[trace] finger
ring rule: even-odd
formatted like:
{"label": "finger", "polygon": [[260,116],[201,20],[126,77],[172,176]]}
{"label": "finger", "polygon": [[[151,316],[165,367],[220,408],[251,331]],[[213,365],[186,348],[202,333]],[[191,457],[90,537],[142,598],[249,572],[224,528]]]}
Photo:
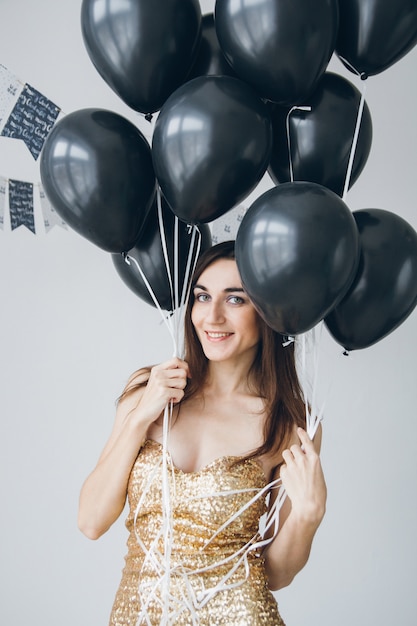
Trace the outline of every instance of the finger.
{"label": "finger", "polygon": [[177,369],[182,369],[186,371],[188,375],[189,373],[189,366],[187,362],[183,360],[178,357],[174,357],[168,361],[167,360],[164,364],[169,370],[170,368]]}
{"label": "finger", "polygon": [[174,359],[165,363],[163,371],[172,373],[170,374],[175,377],[177,375],[183,376],[186,378],[191,378],[190,372],[189,368],[188,363],[179,359]]}
{"label": "finger", "polygon": [[314,451],[314,445],[311,439],[307,433],[303,428],[299,427],[297,429],[297,434],[303,446],[305,451],[310,450]]}
{"label": "finger", "polygon": [[151,374],[153,378],[160,380],[167,381],[171,379],[181,378],[186,379],[187,377],[187,372],[185,368],[172,367],[166,368],[164,365],[153,367]]}
{"label": "finger", "polygon": [[187,380],[186,376],[182,377],[179,377],[170,379],[169,383],[169,387],[171,387],[175,389],[184,389],[187,384]]}
{"label": "finger", "polygon": [[172,358],[172,359],[165,361],[154,366],[152,369],[156,371],[164,371],[178,368],[179,363],[179,359],[175,358]]}
{"label": "finger", "polygon": [[305,453],[300,445],[296,444],[293,444],[290,448],[291,453],[292,453],[295,460],[298,459],[300,459],[304,457]]}
{"label": "finger", "polygon": [[294,461],[294,457],[292,451],[289,449],[285,449],[282,453],[282,457],[284,460],[286,464],[290,463]]}
{"label": "finger", "polygon": [[187,383],[187,373],[183,370],[175,370],[167,372],[164,378],[165,383],[169,386],[178,387],[184,388]]}

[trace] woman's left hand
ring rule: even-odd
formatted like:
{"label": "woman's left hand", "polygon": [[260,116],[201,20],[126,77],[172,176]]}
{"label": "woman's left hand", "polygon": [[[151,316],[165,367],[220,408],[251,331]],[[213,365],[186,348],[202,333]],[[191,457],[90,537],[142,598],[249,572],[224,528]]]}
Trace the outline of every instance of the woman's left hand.
{"label": "woman's left hand", "polygon": [[319,455],[315,448],[314,444],[304,429],[298,427],[297,434],[301,443],[291,445],[289,449],[284,450],[282,454],[284,462],[279,470],[282,483],[291,502],[291,516],[297,516],[300,521],[307,522],[318,526],[324,516],[326,504],[327,490]]}

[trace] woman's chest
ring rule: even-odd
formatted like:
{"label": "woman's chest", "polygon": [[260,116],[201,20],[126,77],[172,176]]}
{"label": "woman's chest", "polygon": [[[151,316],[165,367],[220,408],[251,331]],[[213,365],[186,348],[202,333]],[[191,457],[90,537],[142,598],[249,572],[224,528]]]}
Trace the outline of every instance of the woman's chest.
{"label": "woman's chest", "polygon": [[[249,410],[245,407],[219,403],[186,403],[173,413],[168,434],[168,447],[174,466],[185,472],[196,472],[209,465],[217,459],[227,457],[241,458],[249,455],[263,444],[264,415],[261,411]],[[272,458],[265,456],[257,459],[266,477],[269,477],[275,464]],[[162,424],[154,424],[148,432],[148,437],[162,444],[163,438]]]}

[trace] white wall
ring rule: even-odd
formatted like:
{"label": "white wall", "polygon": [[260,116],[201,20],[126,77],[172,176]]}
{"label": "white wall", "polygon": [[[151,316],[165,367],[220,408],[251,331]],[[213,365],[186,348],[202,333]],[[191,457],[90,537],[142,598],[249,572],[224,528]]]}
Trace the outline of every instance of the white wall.
{"label": "white wall", "polygon": [[[73,232],[55,228],[45,235],[36,205],[37,236],[24,229],[0,231],[0,270],[1,298],[0,321],[0,471],[2,511],[0,519],[1,622],[10,626],[105,625],[122,569],[126,536],[122,519],[97,543],[87,541],[76,528],[77,498],[82,481],[92,467],[112,425],[115,400],[130,372],[138,366],[171,356],[170,341],[156,311],[135,297],[118,277],[108,255]],[[279,594],[280,609],[289,626],[337,626],[393,624],[415,625],[415,581],[417,577],[416,506],[417,452],[415,347],[417,338],[417,316],[415,312],[398,330],[371,348],[342,356],[342,350],[325,334],[318,380],[327,400],[323,456],[329,490],[328,513],[317,537],[309,564],[289,588]],[[83,46],[80,28],[80,0],[0,0],[0,62],[68,112],[90,106],[112,109],[135,121],[149,135],[149,125],[123,104],[97,74]],[[346,200],[352,209],[383,208],[396,212],[417,228],[416,176],[417,164],[417,48],[395,66],[368,81],[367,99],[373,117],[374,139],[369,163]],[[39,181],[39,170],[23,143],[0,137],[0,176],[35,182]],[[354,82],[336,59],[331,65]],[[202,1],[205,13],[213,7],[213,2]]]}

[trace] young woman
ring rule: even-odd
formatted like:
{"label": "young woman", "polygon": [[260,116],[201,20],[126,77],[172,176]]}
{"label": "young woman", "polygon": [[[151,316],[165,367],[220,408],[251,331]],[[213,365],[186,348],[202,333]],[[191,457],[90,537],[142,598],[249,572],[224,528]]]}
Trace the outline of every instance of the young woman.
{"label": "young woman", "polygon": [[[92,540],[101,536],[121,514],[128,496],[130,510],[125,524],[130,532],[125,567],[110,619],[111,626],[133,626],[137,624],[198,624],[283,625],[272,591],[287,586],[308,560],[314,535],[325,513],[326,487],[318,454],[321,435],[320,428],[312,443],[305,430],[305,406],[295,370],[294,345],[282,346],[282,337],[263,322],[243,290],[234,255],[233,241],[214,246],[201,257],[193,279],[193,288],[185,319],[185,360],[174,358],[157,366],[138,370],[131,377],[119,401],[114,428],[96,466],[84,484],[80,498],[79,527]],[[280,485],[288,495],[280,509],[278,532],[271,526],[263,539],[258,528],[277,499]],[[167,446],[163,446],[163,415],[168,404],[172,410]]]}

